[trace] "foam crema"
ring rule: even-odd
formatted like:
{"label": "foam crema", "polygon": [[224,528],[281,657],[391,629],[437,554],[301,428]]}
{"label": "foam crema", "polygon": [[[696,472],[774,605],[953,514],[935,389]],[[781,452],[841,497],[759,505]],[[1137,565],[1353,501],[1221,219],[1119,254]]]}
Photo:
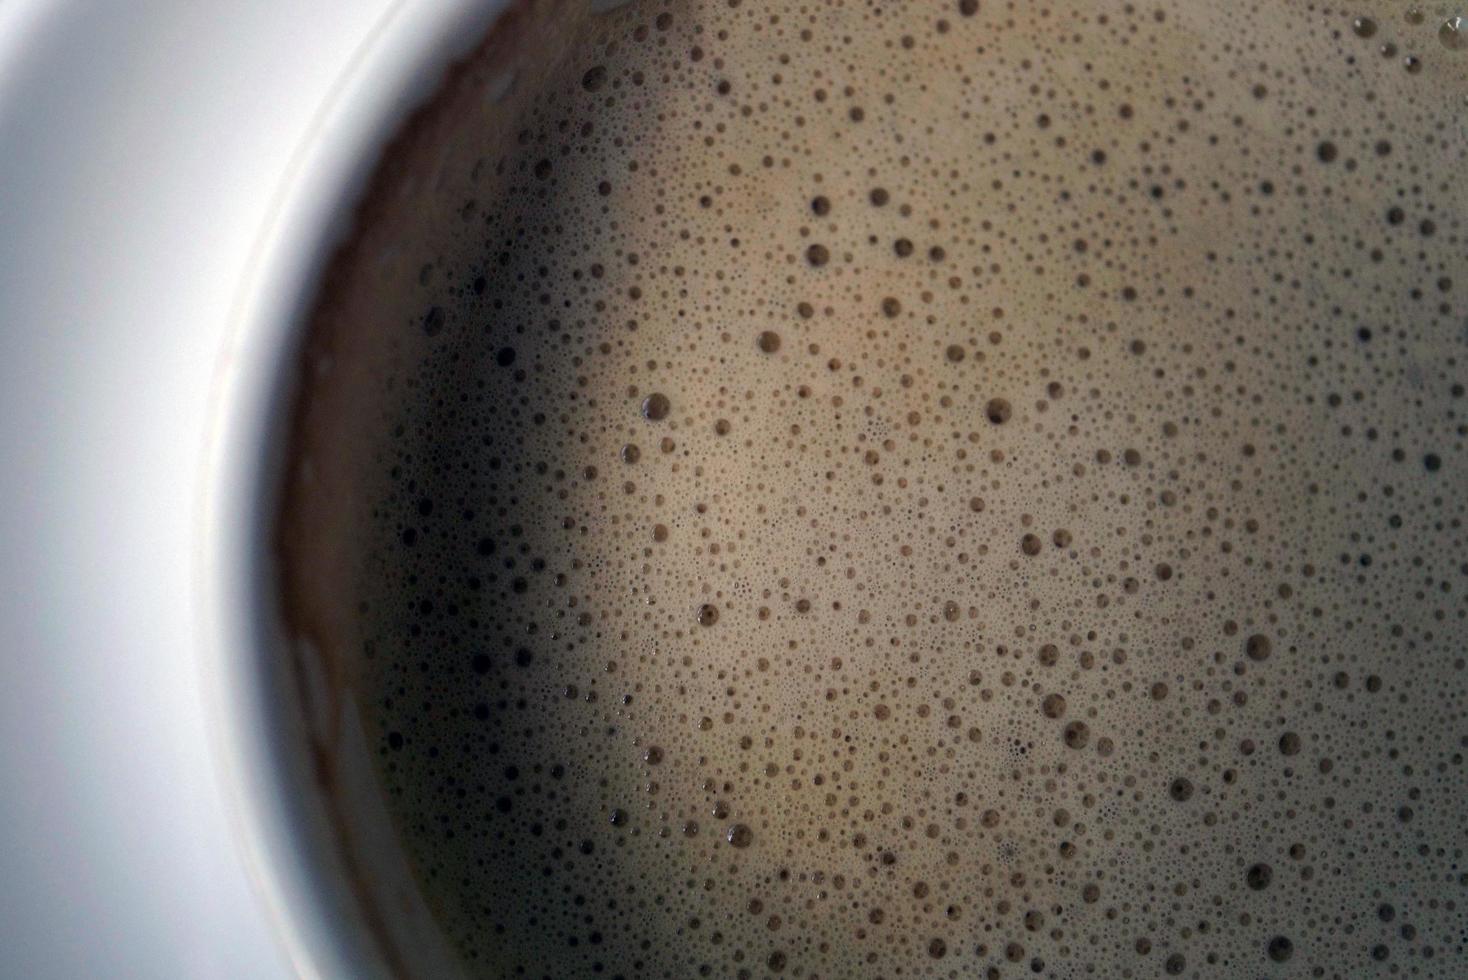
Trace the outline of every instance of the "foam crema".
{"label": "foam crema", "polygon": [[[1356,3],[648,0],[611,7],[554,1],[518,4],[390,146],[325,281],[305,335],[276,540],[291,658],[312,703],[311,743],[340,844],[395,974],[486,977],[1463,977],[1467,613],[1464,349],[1468,336],[1468,73],[1457,8]],[[412,896],[373,894],[387,867],[407,869]]]}

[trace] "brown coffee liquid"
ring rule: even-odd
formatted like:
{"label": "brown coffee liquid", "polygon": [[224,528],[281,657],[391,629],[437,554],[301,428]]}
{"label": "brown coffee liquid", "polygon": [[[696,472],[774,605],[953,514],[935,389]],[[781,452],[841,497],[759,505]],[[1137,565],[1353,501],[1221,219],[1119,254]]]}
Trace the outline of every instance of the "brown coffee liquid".
{"label": "brown coffee liquid", "polygon": [[322,546],[336,550],[343,685],[360,709],[394,825],[442,930],[473,973],[487,977],[1458,977],[1466,975],[1468,723],[1465,343],[1468,339],[1468,64],[1446,6],[1356,3],[644,0],[603,13],[535,8],[551,37],[516,69],[469,76],[475,122],[411,178],[382,176],[376,192],[402,215],[344,260],[322,306],[342,359],[360,342],[375,349],[355,380],[363,408],[330,420],[313,466],[340,449],[344,486]]}

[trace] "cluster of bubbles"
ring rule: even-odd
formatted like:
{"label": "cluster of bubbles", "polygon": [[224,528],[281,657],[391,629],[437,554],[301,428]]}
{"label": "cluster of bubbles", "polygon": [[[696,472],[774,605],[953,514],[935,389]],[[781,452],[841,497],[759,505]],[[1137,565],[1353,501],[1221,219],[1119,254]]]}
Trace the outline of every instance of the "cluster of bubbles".
{"label": "cluster of bubbles", "polygon": [[365,635],[357,689],[391,813],[444,932],[474,974],[497,977],[1460,977],[1468,974],[1468,771],[1465,356],[1468,352],[1468,72],[1458,11],[1366,4],[969,0],[646,0],[564,22],[544,85],[502,85],[493,108],[510,134],[438,176],[448,211],[398,289],[414,314],[363,329],[395,332],[395,362],[382,381],[371,507],[354,531],[362,557],[352,599]]}

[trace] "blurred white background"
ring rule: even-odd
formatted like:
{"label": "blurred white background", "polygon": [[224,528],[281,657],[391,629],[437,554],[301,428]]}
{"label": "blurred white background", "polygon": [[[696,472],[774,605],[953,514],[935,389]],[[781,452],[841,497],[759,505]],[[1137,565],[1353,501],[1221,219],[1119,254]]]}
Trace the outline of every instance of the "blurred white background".
{"label": "blurred white background", "polygon": [[209,394],[235,289],[291,155],[335,78],[392,0],[0,0],[0,562],[0,977],[285,977],[291,974],[235,846],[206,737],[190,575]]}

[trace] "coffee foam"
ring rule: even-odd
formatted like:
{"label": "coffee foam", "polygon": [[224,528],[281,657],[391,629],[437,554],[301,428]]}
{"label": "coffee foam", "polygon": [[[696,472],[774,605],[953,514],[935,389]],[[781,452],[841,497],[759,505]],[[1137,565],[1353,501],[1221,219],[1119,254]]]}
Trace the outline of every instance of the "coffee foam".
{"label": "coffee foam", "polygon": [[334,266],[312,324],[281,533],[288,622],[322,650],[337,695],[360,709],[388,809],[439,925],[473,972],[486,976],[1320,975],[1461,973],[1463,674],[1462,282],[1463,55],[1436,40],[1442,18],[1292,4],[1246,11],[1226,5],[727,3],[522,8],[516,37],[467,65],[383,164],[354,242]]}

